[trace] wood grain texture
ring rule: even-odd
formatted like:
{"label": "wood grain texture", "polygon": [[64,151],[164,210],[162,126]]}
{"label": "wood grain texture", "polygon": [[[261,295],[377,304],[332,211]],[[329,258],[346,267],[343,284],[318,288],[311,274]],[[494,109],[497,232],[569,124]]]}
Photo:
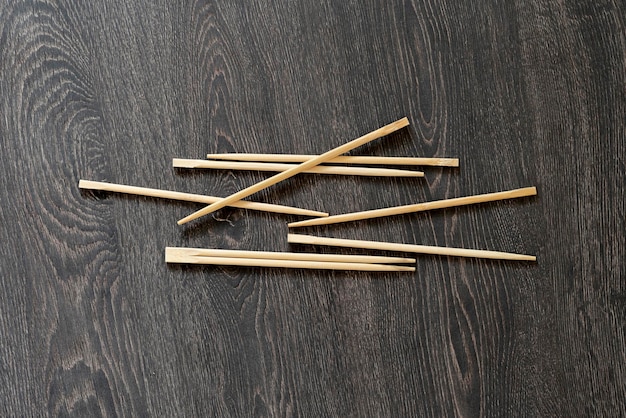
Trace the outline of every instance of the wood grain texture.
{"label": "wood grain texture", "polygon": [[[626,232],[624,186],[626,163],[626,5],[615,0],[515,0],[510,2],[421,0],[287,2],[164,1],[100,2],[4,1],[0,7],[0,411],[2,416],[619,416],[626,410]],[[407,114],[411,128],[353,151],[354,155],[460,157],[459,169],[428,167],[420,185],[409,179],[298,176],[254,196],[261,201],[344,213],[537,185],[538,197],[520,202],[510,201],[306,229],[307,234],[538,254],[537,265],[420,255],[414,275],[202,266],[167,266],[162,259],[165,246],[320,252],[332,250],[286,243],[287,225],[294,217],[226,208],[188,227],[177,227],[176,220],[202,205],[84,191],[75,187],[81,178],[226,196],[268,177],[262,173],[173,171],[172,157],[202,158],[208,153],[320,153]]]}

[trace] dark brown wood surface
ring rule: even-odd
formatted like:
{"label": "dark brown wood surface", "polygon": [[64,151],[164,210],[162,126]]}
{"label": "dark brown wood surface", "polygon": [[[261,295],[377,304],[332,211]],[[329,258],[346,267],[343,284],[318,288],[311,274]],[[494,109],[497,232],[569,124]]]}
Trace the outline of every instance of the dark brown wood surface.
{"label": "dark brown wood surface", "polygon": [[[407,1],[31,1],[2,1],[0,14],[0,416],[504,416],[623,416],[626,412],[626,269],[625,265],[626,85],[626,7],[621,0]],[[301,175],[253,196],[258,200],[341,213],[537,185],[540,194],[535,198],[299,230],[337,237],[478,248],[537,254],[537,264],[419,256],[415,275],[248,268],[169,266],[163,262],[164,246],[192,246],[285,251],[334,251],[286,243],[287,222],[298,218],[228,208],[182,228],[175,221],[202,206],[77,189],[79,178],[228,196],[269,175],[255,172],[173,170],[172,157],[200,158],[208,152],[320,153],[406,115],[411,127],[358,150],[354,154],[460,157],[459,169],[427,168],[425,180]]]}

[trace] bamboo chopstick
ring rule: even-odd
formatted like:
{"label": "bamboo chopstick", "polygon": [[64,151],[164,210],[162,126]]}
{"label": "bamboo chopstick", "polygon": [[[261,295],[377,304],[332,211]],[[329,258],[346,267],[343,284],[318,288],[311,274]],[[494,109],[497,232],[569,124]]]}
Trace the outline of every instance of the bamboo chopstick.
{"label": "bamboo chopstick", "polygon": [[288,223],[289,228],[331,224],[403,214],[445,208],[488,202],[506,199],[516,198],[537,195],[536,187],[526,187],[507,191],[440,200],[408,205],[385,208],[330,216],[323,218],[317,218],[303,221]]}
{"label": "bamboo chopstick", "polygon": [[384,264],[397,263],[401,264],[408,263],[413,263],[417,260],[413,258],[392,257],[382,256],[354,255],[330,254],[306,253],[282,252],[256,251],[216,249],[198,248],[176,247],[167,247],[172,254],[201,257],[218,257],[237,258],[260,259],[291,260],[329,262],[344,262],[374,264]]}
{"label": "bamboo chopstick", "polygon": [[493,259],[525,261],[537,261],[535,256],[493,251],[445,247],[430,246],[407,244],[384,242],[342,239],[312,236],[310,235],[288,234],[288,242],[292,243],[335,246],[344,247],[408,252],[437,255],[467,257]]}
{"label": "bamboo chopstick", "polygon": [[265,180],[255,184],[219,201],[208,206],[178,221],[179,225],[183,224],[215,211],[221,208],[293,176],[303,171],[311,168],[362,145],[389,134],[409,125],[408,119],[406,117],[369,133],[298,165],[286,171],[277,174]]}
{"label": "bamboo chopstick", "polygon": [[166,248],[165,259],[166,263],[176,263],[199,264],[239,266],[264,267],[294,268],[303,269],[317,269],[340,270],[365,271],[379,271],[410,272],[415,271],[415,267],[383,264],[362,263],[340,262],[307,261],[297,260],[267,259],[251,258],[217,257],[195,256],[177,253],[175,248]]}
{"label": "bamboo chopstick", "polygon": [[[176,200],[204,203],[212,203],[220,200],[222,198],[210,196],[157,189],[94,181],[80,179],[79,184],[79,188],[86,189],[100,190],[114,192]],[[239,201],[231,204],[231,206],[240,208],[270,212],[296,215],[315,216],[329,216],[324,212],[315,211],[293,207],[255,202],[245,201]]]}
{"label": "bamboo chopstick", "polygon": [[[254,162],[219,161],[175,158],[173,161],[173,167],[182,168],[207,168],[211,169],[244,170],[268,171],[279,172],[288,170],[298,166],[293,164]],[[382,168],[362,167],[330,166],[321,165],[302,171],[304,173],[368,176],[385,177],[423,177],[424,173],[420,171],[403,170]]]}
{"label": "bamboo chopstick", "polygon": [[[330,163],[367,164],[376,165],[406,165],[429,166],[459,167],[459,158],[433,158],[411,157],[388,157],[366,156],[339,156],[326,162]],[[221,154],[207,154],[208,159],[220,160],[239,161],[274,162],[287,163],[298,163],[306,161],[315,157],[315,155],[289,154],[266,154],[244,153],[225,153]]]}

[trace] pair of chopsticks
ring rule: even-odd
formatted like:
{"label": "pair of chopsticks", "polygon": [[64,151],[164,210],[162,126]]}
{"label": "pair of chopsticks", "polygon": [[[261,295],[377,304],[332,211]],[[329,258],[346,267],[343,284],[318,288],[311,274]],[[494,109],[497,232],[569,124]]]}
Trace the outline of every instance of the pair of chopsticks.
{"label": "pair of chopsticks", "polygon": [[[316,157],[316,155],[269,154],[229,153],[225,154],[207,154],[207,160],[173,158],[173,168],[197,168],[214,169],[271,171],[282,172],[296,167],[293,163],[303,163]],[[360,164],[369,165],[401,165],[424,166],[458,167],[460,160],[452,158],[430,158],[396,157],[350,156],[338,156],[328,161],[328,163]],[[305,173],[348,175],[384,177],[423,177],[425,172],[419,171],[355,166],[320,165],[301,171]]]}
{"label": "pair of chopsticks", "polygon": [[376,256],[346,255],[307,253],[275,252],[193,248],[175,247],[167,247],[165,253],[165,262],[170,263],[201,264],[218,265],[289,268],[308,269],[343,270],[356,271],[401,272],[415,271],[415,267],[395,265],[389,263],[414,263],[415,259],[407,258]]}

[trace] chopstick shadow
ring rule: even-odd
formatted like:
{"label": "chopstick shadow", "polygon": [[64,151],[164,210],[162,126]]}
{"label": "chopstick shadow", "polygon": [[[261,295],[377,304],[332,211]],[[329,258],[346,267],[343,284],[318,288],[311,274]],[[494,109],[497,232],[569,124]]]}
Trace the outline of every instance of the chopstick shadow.
{"label": "chopstick shadow", "polygon": [[[140,203],[144,206],[137,206],[144,208],[148,207],[170,208],[171,210],[175,210],[175,208],[182,208],[180,217],[182,218],[186,212],[191,213],[207,205],[203,203],[175,200],[161,198],[148,196],[130,194],[88,189],[80,189],[81,197],[93,200],[100,201],[104,201],[108,200],[115,201],[136,203]],[[230,210],[232,208],[226,208],[226,210]],[[174,224],[177,219],[173,219]],[[196,225],[193,223],[192,227]]]}
{"label": "chopstick shadow", "polygon": [[[324,282],[331,280],[395,280],[410,277],[416,272],[382,272],[339,270],[311,269],[301,269],[270,267],[236,266],[191,264],[175,263],[168,263],[167,268],[170,272],[183,275],[185,279],[204,277],[208,278],[217,274],[222,275],[230,281],[235,280],[239,281],[245,278],[250,279],[267,281],[270,280],[297,280],[301,282],[319,281]],[[313,274],[309,274],[305,272],[313,272]]]}

